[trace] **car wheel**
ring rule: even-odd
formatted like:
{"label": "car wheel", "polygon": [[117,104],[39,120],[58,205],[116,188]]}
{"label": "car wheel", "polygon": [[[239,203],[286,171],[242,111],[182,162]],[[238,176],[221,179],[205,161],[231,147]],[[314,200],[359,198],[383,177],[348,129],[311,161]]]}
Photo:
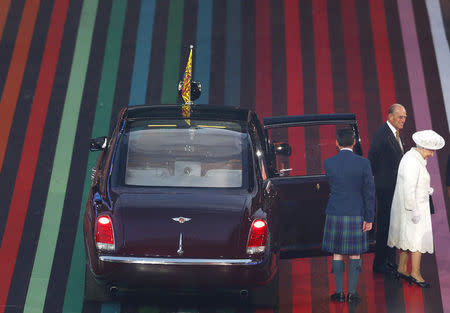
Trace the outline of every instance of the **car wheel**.
{"label": "car wheel", "polygon": [[85,284],[84,297],[86,301],[99,302],[106,302],[112,300],[112,298],[108,292],[107,291],[105,286],[97,282],[94,277],[88,266],[86,264],[85,273]]}
{"label": "car wheel", "polygon": [[250,298],[252,306],[272,307],[276,307],[278,304],[278,295],[279,279],[279,275],[278,270],[277,272],[271,281],[267,284],[263,286],[255,288],[251,291]]}

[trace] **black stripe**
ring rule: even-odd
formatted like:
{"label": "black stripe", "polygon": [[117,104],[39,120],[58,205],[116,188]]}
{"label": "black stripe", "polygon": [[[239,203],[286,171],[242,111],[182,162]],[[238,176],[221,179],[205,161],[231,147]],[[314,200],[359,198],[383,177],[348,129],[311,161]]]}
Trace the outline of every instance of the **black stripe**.
{"label": "black stripe", "polygon": [[116,124],[119,112],[124,107],[128,106],[129,102],[133,71],[136,45],[139,21],[140,9],[140,3],[136,3],[135,1],[131,1],[128,5],[125,20],[122,43],[116,85],[110,125],[109,134],[112,133]]}
{"label": "black stripe", "polygon": [[359,32],[360,49],[364,87],[365,102],[366,108],[368,128],[369,137],[370,141],[376,131],[386,117],[381,117],[381,113],[379,91],[377,75],[376,62],[373,44],[373,40],[371,22],[371,17],[369,7],[368,0],[359,0],[355,2],[358,28]]}
{"label": "black stripe", "polygon": [[338,113],[346,113],[350,111],[348,91],[346,63],[344,38],[343,35],[343,23],[341,13],[341,1],[328,0],[327,7],[330,49],[331,69],[333,84],[333,91],[334,111]]}
{"label": "black stripe", "polygon": [[[102,67],[111,9],[111,1],[100,1],[96,18],[91,51],[80,110],[73,152],[60,227],[52,266],[44,309],[45,312],[62,312],[67,282],[71,264],[72,255],[80,211],[84,212],[85,203],[81,203],[84,184],[88,155],[88,143],[91,135],[93,122],[95,114],[95,105],[97,101],[99,84],[101,79]],[[78,16],[81,9],[79,4],[74,3],[78,1],[72,1],[71,5],[76,7],[74,9]],[[76,32],[71,31],[71,40],[76,39]],[[73,13],[69,8],[69,18]],[[65,57],[62,52],[61,57]]]}
{"label": "black stripe", "polygon": [[1,57],[0,68],[0,95],[2,95],[5,82],[6,82],[8,72],[13,52],[17,34],[21,20],[25,0],[18,0],[16,1],[11,1],[11,3],[7,18],[4,26],[2,38],[0,42],[0,53]]}
{"label": "black stripe", "polygon": [[[304,114],[316,114],[318,111],[317,87],[315,61],[314,30],[313,25],[312,0],[300,0],[299,6],[300,32],[302,56],[304,99]],[[321,168],[321,159],[320,148],[316,149],[310,149],[320,141],[319,127],[305,127],[305,140],[306,162],[307,174],[312,174],[316,173],[310,169],[314,169]]]}
{"label": "black stripe", "polygon": [[[194,63],[196,53],[195,48],[197,24],[198,0],[184,0],[183,26],[182,31],[181,46],[180,67],[178,76],[180,80],[183,78],[190,50],[190,44],[194,45],[192,60],[192,64],[196,64]],[[183,103],[181,96],[177,95],[177,103]],[[192,76],[194,72],[192,68]],[[174,86],[175,89],[178,86]]]}
{"label": "black stripe", "polygon": [[445,32],[447,40],[447,41],[450,45],[450,2],[447,0],[440,0],[440,4],[442,15]]}
{"label": "black stripe", "polygon": [[225,53],[226,37],[226,1],[214,0],[213,8],[211,48],[211,67],[209,97],[209,103],[216,105],[224,105],[225,74],[225,61],[226,57]]}
{"label": "black stripe", "polygon": [[[75,8],[72,17],[76,26],[72,29],[70,21],[66,22],[67,32],[63,37],[66,47],[61,46],[59,63],[55,74],[53,92],[49,105],[39,154],[27,213],[24,225],[23,233],[13,274],[6,308],[4,312],[16,312],[15,306],[23,307],[25,300],[39,236],[51,174],[50,170],[52,167],[57,138],[54,134],[58,133],[68,79],[68,71],[73,49],[73,39],[78,23],[78,15]],[[29,63],[34,63],[33,67],[27,67],[25,74],[27,81],[38,74],[45,42],[45,38],[41,38],[42,30],[48,30],[51,13],[54,1],[42,2],[36,23],[34,35],[28,60]],[[33,94],[23,84],[19,103],[26,102],[31,104],[30,98]],[[12,158],[5,159],[5,163],[9,167],[16,162]],[[16,112],[13,125],[20,120]],[[19,154],[11,157],[19,159]],[[22,124],[21,128],[25,131],[26,127]],[[29,85],[37,83],[29,81]],[[67,59],[61,60],[62,55]]]}
{"label": "black stripe", "polygon": [[406,109],[408,116],[407,120],[404,126],[402,140],[407,148],[413,146],[414,144],[412,140],[411,135],[416,129],[414,116],[413,112],[409,81],[405,57],[400,23],[397,2],[388,0],[384,0],[385,7],[387,28],[391,55],[396,97],[398,103],[402,104]]}
{"label": "black stripe", "polygon": [[423,293],[424,308],[424,312],[443,313],[443,306],[442,302],[440,284],[438,273],[438,267],[436,263],[436,259],[435,254],[431,254],[425,253],[422,258],[421,266],[422,274],[425,280],[431,284],[431,288],[422,289]]}
{"label": "black stripe", "polygon": [[[286,63],[286,51],[284,23],[284,3],[277,0],[271,0],[270,5],[271,41],[271,52],[272,54],[270,67],[272,67],[272,108],[271,106],[272,116],[282,116],[287,114]],[[277,128],[272,130],[272,138],[284,138],[287,142],[288,138],[288,128]]]}
{"label": "black stripe", "polygon": [[241,107],[254,110],[255,108],[256,84],[256,65],[255,61],[256,51],[255,35],[256,31],[255,27],[256,23],[255,8],[256,5],[255,0],[249,0],[245,1],[242,1],[241,16],[241,37],[242,41],[241,58],[241,96],[240,101]]}
{"label": "black stripe", "polygon": [[169,6],[170,2],[165,0],[160,0],[156,3],[155,12],[155,16],[152,43],[152,48],[150,61],[150,65],[146,98],[146,102],[152,104],[161,104],[162,85],[164,66],[165,53],[168,22]]}
{"label": "black stripe", "polygon": [[[292,303],[292,297],[293,293],[292,288],[292,260],[280,260],[279,265],[279,304]],[[292,313],[293,305],[285,306],[285,308],[281,311],[284,313]]]}
{"label": "black stripe", "polygon": [[[314,312],[324,312],[322,313],[330,312],[330,305],[328,301],[324,301],[324,297],[328,297],[330,292],[328,286],[329,285],[328,278],[329,269],[328,268],[328,261],[326,257],[322,257],[311,259],[311,311]],[[331,284],[335,284],[332,281]]]}

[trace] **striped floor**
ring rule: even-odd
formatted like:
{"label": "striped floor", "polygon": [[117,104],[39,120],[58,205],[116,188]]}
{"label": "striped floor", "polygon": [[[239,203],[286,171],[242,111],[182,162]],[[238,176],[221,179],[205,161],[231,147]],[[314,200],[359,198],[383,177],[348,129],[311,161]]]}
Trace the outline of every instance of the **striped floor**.
{"label": "striped floor", "polygon": [[[406,145],[412,145],[410,137],[415,130],[433,128],[449,142],[450,100],[450,54],[449,46],[450,6],[446,0],[85,0],[0,0],[0,308],[0,312],[129,312],[184,311],[183,308],[166,308],[113,303],[92,307],[83,305],[84,255],[81,227],[81,219],[90,182],[90,169],[95,162],[96,154],[88,152],[88,138],[108,134],[120,109],[125,105],[179,103],[175,87],[182,76],[190,43],[194,45],[193,78],[203,83],[203,93],[197,103],[240,106],[254,109],[261,116],[312,113],[354,112],[357,117],[365,153],[376,129],[384,121],[388,106],[396,101],[407,107],[408,117],[403,134]],[[398,285],[367,273],[363,282],[367,302],[356,308],[357,312],[450,312],[450,264],[449,199],[445,198],[444,173],[449,149],[449,144],[428,163],[435,192],[434,199],[437,212],[432,218],[436,253],[427,257],[425,270],[433,279],[433,288],[420,295],[418,289]],[[343,312],[349,308],[334,307],[324,300],[329,292],[329,275],[323,275],[330,261],[323,258],[285,260],[282,267],[285,287],[279,312]],[[190,308],[185,311],[211,311],[201,308]],[[216,307],[215,311],[224,312],[231,308]]]}

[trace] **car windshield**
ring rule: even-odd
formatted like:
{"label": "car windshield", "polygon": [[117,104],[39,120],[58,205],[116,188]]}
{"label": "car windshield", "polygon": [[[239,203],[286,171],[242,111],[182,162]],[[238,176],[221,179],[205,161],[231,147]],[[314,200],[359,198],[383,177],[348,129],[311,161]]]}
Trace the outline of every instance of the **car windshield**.
{"label": "car windshield", "polygon": [[197,187],[232,188],[248,186],[248,166],[249,142],[248,135],[241,123],[234,122],[191,120],[190,125],[184,120],[143,120],[130,123],[120,138],[114,162],[112,181],[113,186],[144,186],[167,187]]}

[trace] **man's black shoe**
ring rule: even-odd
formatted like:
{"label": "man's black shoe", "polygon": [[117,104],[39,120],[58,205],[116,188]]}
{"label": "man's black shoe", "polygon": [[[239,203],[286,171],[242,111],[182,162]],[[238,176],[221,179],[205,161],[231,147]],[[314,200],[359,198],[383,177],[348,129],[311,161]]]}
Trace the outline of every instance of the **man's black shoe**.
{"label": "man's black shoe", "polygon": [[354,293],[348,293],[347,298],[347,302],[350,303],[356,304],[360,302],[361,301],[361,297],[358,294]]}
{"label": "man's black shoe", "polygon": [[337,302],[345,302],[345,296],[344,292],[336,292],[330,296],[331,300]]}

